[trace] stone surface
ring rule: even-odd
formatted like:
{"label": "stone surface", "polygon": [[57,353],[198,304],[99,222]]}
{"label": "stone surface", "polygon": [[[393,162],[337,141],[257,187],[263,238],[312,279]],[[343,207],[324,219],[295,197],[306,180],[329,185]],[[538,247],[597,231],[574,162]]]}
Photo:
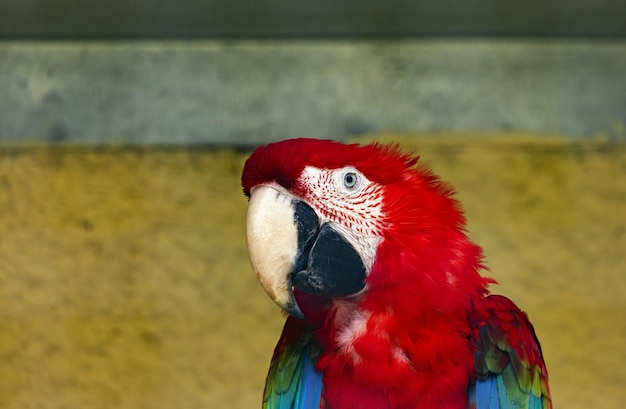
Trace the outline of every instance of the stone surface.
{"label": "stone surface", "polygon": [[529,131],[539,134],[557,134],[586,139],[601,134],[613,139],[623,137],[626,112],[626,41],[505,40],[396,40],[357,41],[281,41],[115,42],[0,42],[0,141],[43,141],[55,143],[158,145],[254,145],[262,142],[300,136],[335,138],[385,131],[403,132],[472,131]]}

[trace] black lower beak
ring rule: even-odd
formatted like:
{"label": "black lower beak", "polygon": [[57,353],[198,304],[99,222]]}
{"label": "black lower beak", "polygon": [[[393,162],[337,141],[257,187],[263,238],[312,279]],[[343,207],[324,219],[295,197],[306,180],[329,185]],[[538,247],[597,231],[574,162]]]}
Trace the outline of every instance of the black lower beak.
{"label": "black lower beak", "polygon": [[294,287],[310,294],[329,297],[346,297],[357,293],[365,287],[366,270],[363,261],[357,252],[347,240],[328,223],[321,226],[315,213],[308,205],[302,202],[297,202],[295,216],[298,229],[298,255],[295,265],[295,269],[291,275],[291,282]]}

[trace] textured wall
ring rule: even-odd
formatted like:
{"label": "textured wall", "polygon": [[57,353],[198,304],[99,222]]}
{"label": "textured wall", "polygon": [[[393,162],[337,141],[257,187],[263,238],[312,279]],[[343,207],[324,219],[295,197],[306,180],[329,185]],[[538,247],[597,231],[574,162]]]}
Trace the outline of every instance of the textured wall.
{"label": "textured wall", "polygon": [[[283,321],[277,307],[265,295],[247,262],[244,227],[246,202],[238,183],[245,154],[224,151],[177,149],[0,148],[0,407],[7,409],[40,408],[140,409],[259,408],[266,370]],[[619,409],[626,400],[626,348],[626,268],[623,261],[626,244],[626,146],[499,136],[496,142],[475,138],[414,140],[390,134],[387,139],[400,140],[408,150],[417,147],[423,161],[456,186],[468,215],[471,237],[484,247],[490,275],[501,283],[492,290],[509,296],[530,314],[545,353],[556,408]]]}
{"label": "textured wall", "polygon": [[349,135],[380,132],[491,131],[517,130],[584,138],[601,133],[613,138],[622,137],[626,115],[626,41],[597,42],[543,40],[539,41],[467,40],[375,40],[358,42],[275,41],[125,42],[0,42],[0,141],[42,141],[99,144],[121,143],[140,144],[229,144],[250,145],[272,140],[298,136],[342,138]]}

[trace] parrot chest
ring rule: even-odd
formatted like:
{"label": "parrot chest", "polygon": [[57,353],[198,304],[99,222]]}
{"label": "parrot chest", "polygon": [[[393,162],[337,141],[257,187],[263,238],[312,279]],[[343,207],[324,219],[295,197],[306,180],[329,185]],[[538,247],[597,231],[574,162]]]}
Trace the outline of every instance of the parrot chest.
{"label": "parrot chest", "polygon": [[[473,369],[473,355],[468,339],[454,326],[460,322],[468,326],[466,321],[453,320],[449,323],[443,320],[430,327],[416,328],[399,321],[392,312],[376,313],[355,309],[352,303],[336,305],[334,320],[335,329],[330,333],[332,346],[323,351],[315,367],[323,373],[325,409],[342,408],[378,409],[431,408],[466,408],[468,383]],[[468,333],[470,328],[460,328]]]}

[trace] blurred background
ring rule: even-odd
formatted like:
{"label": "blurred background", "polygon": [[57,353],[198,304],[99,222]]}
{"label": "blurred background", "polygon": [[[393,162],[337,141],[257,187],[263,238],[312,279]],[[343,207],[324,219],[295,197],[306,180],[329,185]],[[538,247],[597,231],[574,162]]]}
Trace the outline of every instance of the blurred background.
{"label": "blurred background", "polygon": [[293,0],[177,1],[2,0],[0,8],[0,408],[259,408],[265,375],[283,317],[261,290],[247,262],[244,225],[246,202],[238,183],[243,162],[254,147],[274,140],[302,136],[361,142],[398,141],[455,186],[467,213],[471,238],[484,247],[489,274],[501,283],[491,290],[508,296],[528,312],[542,343],[556,408],[622,408],[626,394],[626,266],[626,3],[618,1],[518,2],[445,0],[440,2],[351,0],[339,2]]}

